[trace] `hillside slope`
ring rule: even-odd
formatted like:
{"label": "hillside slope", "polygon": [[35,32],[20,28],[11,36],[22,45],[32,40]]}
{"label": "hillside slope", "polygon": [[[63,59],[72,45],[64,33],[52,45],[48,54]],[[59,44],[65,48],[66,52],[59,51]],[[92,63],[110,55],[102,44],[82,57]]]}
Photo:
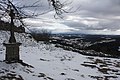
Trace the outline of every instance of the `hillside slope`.
{"label": "hillside slope", "polygon": [[[85,56],[80,54],[76,52],[68,51],[61,49],[63,48],[57,48],[53,46],[55,45],[49,44],[45,44],[41,42],[37,43],[30,39],[21,39],[19,40],[23,43],[20,48],[20,54],[21,58],[24,62],[25,63],[29,65],[30,66],[26,66],[19,64],[21,63],[5,64],[7,63],[3,62],[5,53],[5,48],[2,44],[4,41],[6,37],[4,34],[6,34],[9,38],[8,33],[7,33],[3,31],[3,35],[0,34],[0,80],[40,80],[120,80],[120,60],[118,59],[113,58],[97,57]],[[20,34],[19,36],[21,36]]]}

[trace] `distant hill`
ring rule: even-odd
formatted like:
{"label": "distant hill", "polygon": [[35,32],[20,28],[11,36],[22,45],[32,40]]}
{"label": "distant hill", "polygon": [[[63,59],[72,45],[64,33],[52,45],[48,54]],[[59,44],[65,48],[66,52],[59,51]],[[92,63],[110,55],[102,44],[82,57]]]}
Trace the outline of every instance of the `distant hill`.
{"label": "distant hill", "polygon": [[[0,21],[0,30],[10,31],[10,23],[9,22],[5,22],[1,20]],[[21,26],[18,27],[14,26],[14,28],[13,28],[15,32],[24,33],[25,32],[25,28]]]}

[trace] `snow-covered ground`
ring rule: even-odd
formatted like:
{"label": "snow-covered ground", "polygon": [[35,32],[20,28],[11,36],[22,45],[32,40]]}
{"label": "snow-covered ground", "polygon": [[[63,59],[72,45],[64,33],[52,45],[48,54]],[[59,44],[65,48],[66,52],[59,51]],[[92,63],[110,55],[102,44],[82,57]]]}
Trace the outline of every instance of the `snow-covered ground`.
{"label": "snow-covered ground", "polygon": [[[112,58],[98,57],[84,56],[78,53],[70,51],[62,50],[64,49],[54,47],[54,45],[50,44],[51,45],[47,45],[41,42],[39,43],[29,40],[24,40],[22,41],[23,43],[20,48],[20,56],[22,61],[23,59],[23,62],[28,64],[31,66],[24,66],[18,63],[7,64],[4,62],[3,61],[5,58],[5,48],[2,44],[4,41],[6,36],[0,34],[0,80],[40,80],[120,80],[120,60],[118,59]],[[12,78],[12,79],[9,78],[13,77]]]}

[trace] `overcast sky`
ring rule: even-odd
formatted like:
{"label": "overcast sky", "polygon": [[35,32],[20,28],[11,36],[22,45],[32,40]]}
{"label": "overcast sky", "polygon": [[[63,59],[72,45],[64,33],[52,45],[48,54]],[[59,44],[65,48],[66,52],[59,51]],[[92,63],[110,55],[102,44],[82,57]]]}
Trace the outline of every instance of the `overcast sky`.
{"label": "overcast sky", "polygon": [[[24,21],[28,24],[30,25],[28,26],[36,27],[40,29],[41,28],[43,28],[51,30],[53,32],[58,32],[56,33],[63,32],[71,32],[82,33],[99,34],[119,34],[120,36],[120,0],[73,0],[73,1],[71,4],[65,6],[65,10],[66,9],[73,7],[73,11],[79,7],[81,7],[76,12],[72,13],[64,14],[63,16],[65,17],[62,19],[54,19],[54,11],[52,11],[46,14],[38,16],[36,19],[28,19]],[[41,12],[49,10],[50,7],[47,1],[48,0],[41,0],[40,4],[41,3],[42,3],[40,8],[36,10],[38,11],[37,12],[41,13]],[[36,0],[21,0],[25,3],[24,4],[30,3],[28,4],[31,4]],[[30,11],[34,9],[29,9],[26,11]],[[70,1],[67,0],[69,4],[72,0],[71,1]],[[64,0],[61,0],[61,2],[64,2]]]}

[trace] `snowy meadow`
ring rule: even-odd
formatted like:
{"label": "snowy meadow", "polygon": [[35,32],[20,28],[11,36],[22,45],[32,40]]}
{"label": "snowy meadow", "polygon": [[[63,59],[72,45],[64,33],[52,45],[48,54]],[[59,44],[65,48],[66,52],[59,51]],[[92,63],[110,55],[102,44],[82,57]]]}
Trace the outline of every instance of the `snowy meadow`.
{"label": "snowy meadow", "polygon": [[8,32],[0,31],[0,80],[120,80],[120,60],[116,58],[98,57],[88,56],[82,55],[79,53],[70,51],[55,47],[55,45],[53,44],[45,44],[42,42],[35,42],[33,39],[29,38],[25,38],[20,34],[16,34],[17,36],[17,41],[22,42],[22,44],[20,47],[20,55],[21,61],[22,59],[24,63],[23,64],[19,63],[16,63],[8,64],[4,62],[5,58],[5,48],[2,43],[8,41],[6,41],[9,36],[7,35],[9,34]]}

